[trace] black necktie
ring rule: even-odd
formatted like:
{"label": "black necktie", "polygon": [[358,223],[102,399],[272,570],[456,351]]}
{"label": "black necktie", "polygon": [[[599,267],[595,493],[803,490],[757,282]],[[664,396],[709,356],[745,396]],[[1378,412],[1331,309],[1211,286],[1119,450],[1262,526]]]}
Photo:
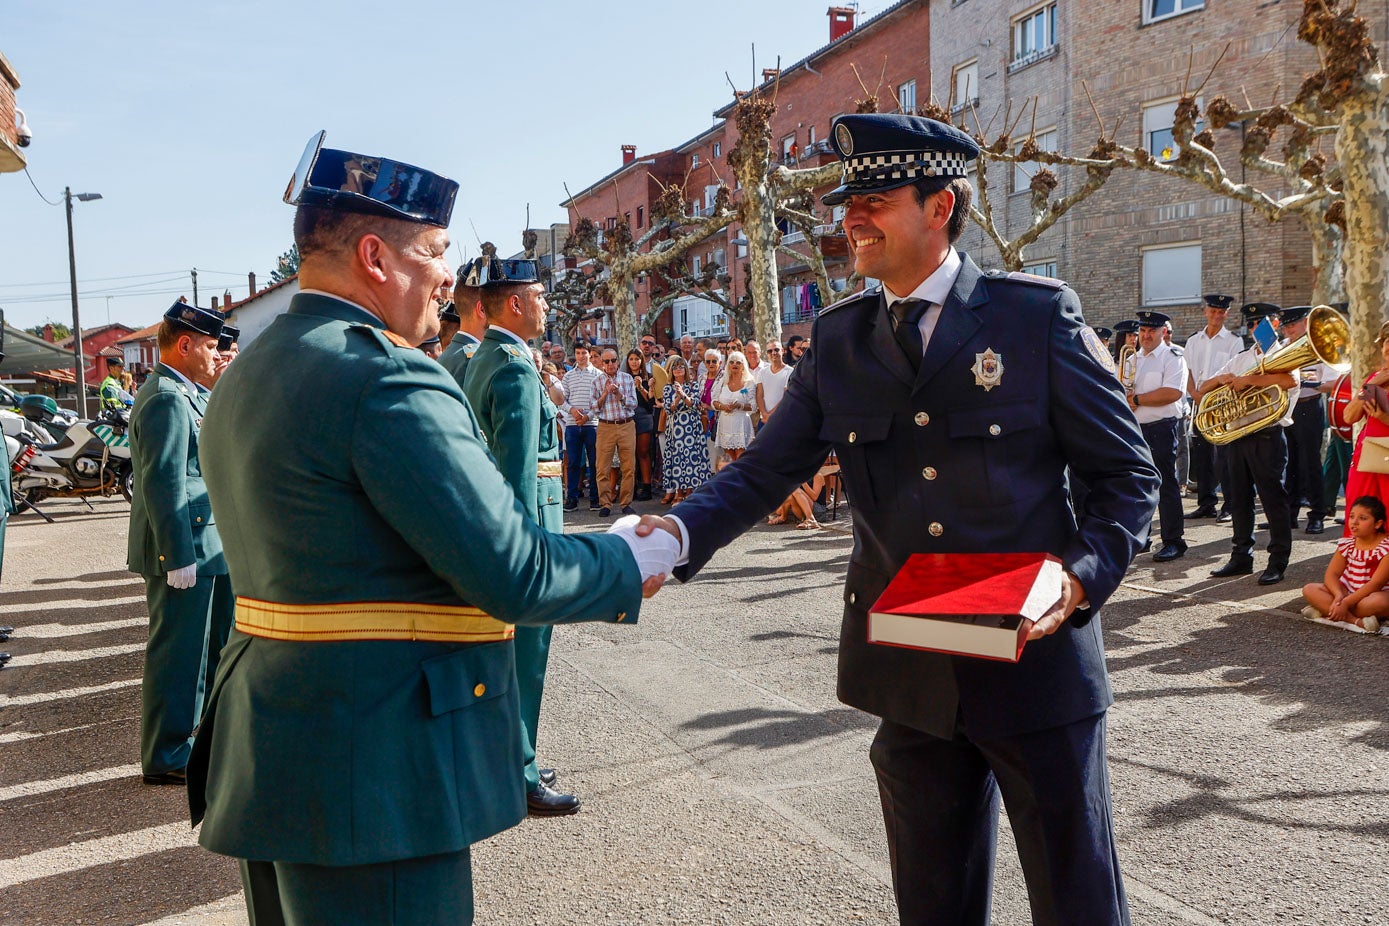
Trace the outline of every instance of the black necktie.
{"label": "black necktie", "polygon": [[919,370],[924,352],[924,343],[919,327],[919,322],[929,306],[927,301],[919,299],[905,299],[895,302],[890,311],[894,325],[894,337],[906,356],[914,372]]}

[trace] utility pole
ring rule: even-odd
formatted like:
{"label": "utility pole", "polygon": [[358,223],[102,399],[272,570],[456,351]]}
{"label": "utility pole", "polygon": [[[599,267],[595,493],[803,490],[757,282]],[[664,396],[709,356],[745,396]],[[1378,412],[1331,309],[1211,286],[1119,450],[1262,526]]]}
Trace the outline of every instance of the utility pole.
{"label": "utility pole", "polygon": [[196,268],[194,268],[190,271],[192,282],[192,289],[193,295],[192,302],[194,306],[198,306],[197,274]]}
{"label": "utility pole", "polygon": [[[87,418],[87,399],[81,329],[79,315],[72,213],[72,203],[74,196],[69,187],[65,187],[64,192],[70,271],[70,287],[71,299],[74,369],[76,396],[76,408],[81,418]],[[75,198],[79,201],[84,202],[101,199],[101,193],[78,193]]]}

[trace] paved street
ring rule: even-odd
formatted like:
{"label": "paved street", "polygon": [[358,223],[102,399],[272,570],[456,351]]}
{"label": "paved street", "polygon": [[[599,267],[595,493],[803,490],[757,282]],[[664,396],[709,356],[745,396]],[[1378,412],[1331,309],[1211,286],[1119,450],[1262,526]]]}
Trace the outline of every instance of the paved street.
{"label": "paved street", "polygon": [[[840,586],[852,544],[842,517],[834,530],[813,532],[760,527],[728,550],[692,585],[670,587],[646,608],[638,626],[588,626],[557,629],[541,736],[543,758],[586,803],[576,817],[528,822],[475,848],[479,924],[886,924],[894,921],[876,791],[866,754],[875,723],[833,697]],[[1228,552],[1227,526],[1205,521],[1189,533],[1188,557],[1157,568],[1143,555],[1106,611],[1105,629],[1118,701],[1109,722],[1116,825],[1136,925],[1385,923],[1389,886],[1383,863],[1389,840],[1389,642],[1298,620],[1300,585],[1321,575],[1332,541],[1298,533],[1290,579],[1271,590],[1206,575]],[[118,500],[49,503],[55,526],[25,514],[10,522],[0,618],[17,626],[11,666],[0,675],[0,923],[33,926],[88,924],[245,924],[233,863],[196,847],[181,789],[145,787],[138,780],[138,708],[145,616],[142,583],[123,569],[128,506]],[[999,925],[1028,923],[1020,873],[1005,833],[994,917]],[[598,519],[582,511],[574,526],[590,530]]]}

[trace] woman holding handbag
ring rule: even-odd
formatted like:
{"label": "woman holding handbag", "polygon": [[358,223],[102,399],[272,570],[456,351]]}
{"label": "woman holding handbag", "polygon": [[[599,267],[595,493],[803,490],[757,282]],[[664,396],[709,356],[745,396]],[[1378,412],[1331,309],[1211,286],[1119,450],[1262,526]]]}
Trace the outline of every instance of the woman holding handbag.
{"label": "woman holding handbag", "polygon": [[[1381,352],[1381,367],[1368,377],[1361,391],[1345,406],[1344,420],[1351,425],[1365,417],[1365,423],[1358,436],[1346,485],[1346,499],[1354,499],[1369,495],[1384,501],[1389,500],[1389,393],[1385,392],[1389,384],[1389,321],[1382,325],[1374,343]],[[1351,536],[1348,517],[1342,535]]]}

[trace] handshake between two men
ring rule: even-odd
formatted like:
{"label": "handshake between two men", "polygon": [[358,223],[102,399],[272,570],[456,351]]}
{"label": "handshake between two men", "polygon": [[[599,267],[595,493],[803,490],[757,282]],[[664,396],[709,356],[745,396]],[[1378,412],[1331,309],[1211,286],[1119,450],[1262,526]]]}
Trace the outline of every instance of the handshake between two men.
{"label": "handshake between two men", "polygon": [[617,520],[606,532],[621,537],[627,544],[640,570],[644,598],[650,598],[661,588],[665,580],[679,563],[683,546],[680,530],[673,519],[649,515],[644,516],[628,515]]}

